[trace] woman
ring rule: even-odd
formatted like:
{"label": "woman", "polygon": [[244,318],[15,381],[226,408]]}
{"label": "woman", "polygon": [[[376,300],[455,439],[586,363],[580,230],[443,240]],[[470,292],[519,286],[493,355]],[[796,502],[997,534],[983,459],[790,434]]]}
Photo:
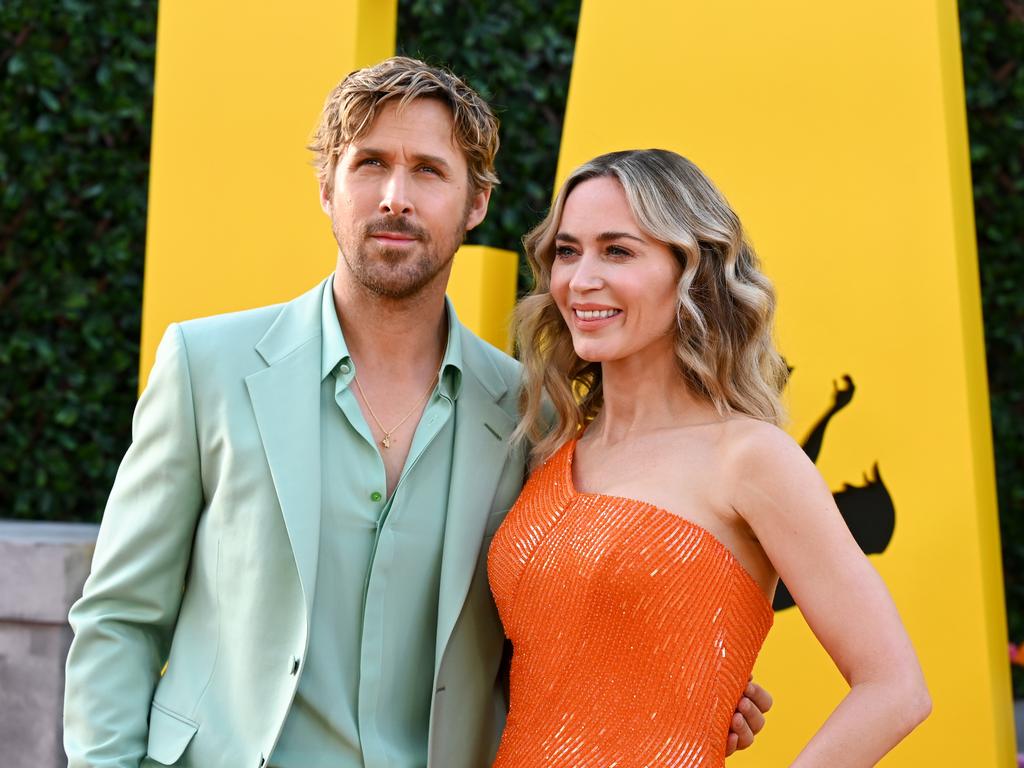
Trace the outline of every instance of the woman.
{"label": "woman", "polygon": [[[777,426],[783,417],[779,397],[787,369],[771,342],[774,296],[734,212],[711,182],[688,160],[664,150],[636,150],[603,155],[578,168],[563,185],[546,219],[524,239],[537,287],[517,308],[517,334],[525,368],[522,435],[532,440],[535,472],[494,538],[488,560],[492,589],[513,650],[509,716],[495,767],[723,766],[729,721],[773,618],[770,601],[781,574],[814,632],[852,688],[794,762],[793,766],[871,766],[928,715],[930,702],[914,651],[884,585],[850,535],[823,480],[797,444]],[[543,399],[555,406],[553,424]]]}

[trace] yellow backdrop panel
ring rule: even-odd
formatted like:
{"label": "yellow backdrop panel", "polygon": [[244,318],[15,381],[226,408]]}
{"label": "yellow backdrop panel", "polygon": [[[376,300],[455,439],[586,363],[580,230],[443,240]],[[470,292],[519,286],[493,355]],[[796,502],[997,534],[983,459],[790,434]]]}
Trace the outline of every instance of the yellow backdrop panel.
{"label": "yellow backdrop panel", "polygon": [[[788,392],[793,434],[800,440],[831,403],[833,381],[848,373],[856,386],[853,400],[829,425],[818,465],[834,490],[859,483],[876,462],[896,508],[896,527],[889,549],[873,559],[895,596],[921,657],[935,704],[931,719],[885,761],[885,766],[1011,766],[1013,752],[997,525],[956,10],[954,2],[867,0],[839,5],[811,0],[771,3],[754,0],[583,2],[558,177],[598,153],[632,147],[665,147],[690,157],[718,183],[742,216],[779,292],[779,344],[794,370]],[[755,674],[778,700],[768,727],[751,753],[729,760],[732,768],[787,764],[845,691],[845,684],[794,608],[780,613]]]}
{"label": "yellow backdrop panel", "polygon": [[515,302],[518,270],[518,253],[484,246],[465,245],[461,247],[456,255],[452,272],[449,282],[448,291],[460,320],[488,342],[499,348],[511,353],[510,323],[511,313]]}
{"label": "yellow backdrop panel", "polygon": [[[385,58],[394,51],[396,0],[302,0],[292,3],[214,3],[191,0],[160,3],[140,370],[143,385],[163,330],[169,322],[287,300],[301,293],[333,269],[337,255],[328,220],[319,208],[317,186],[306,145],[327,92],[349,71]],[[509,347],[504,323],[515,299],[515,255],[486,249],[471,249],[456,261],[452,295],[462,320],[498,346]]]}

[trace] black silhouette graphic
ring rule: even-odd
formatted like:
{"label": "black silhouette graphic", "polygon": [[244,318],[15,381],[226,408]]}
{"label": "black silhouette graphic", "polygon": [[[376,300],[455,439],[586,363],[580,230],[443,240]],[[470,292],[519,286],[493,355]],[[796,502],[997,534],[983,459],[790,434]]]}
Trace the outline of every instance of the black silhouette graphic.
{"label": "black silhouette graphic", "polygon": [[[878,554],[884,552],[891,540],[895,525],[895,512],[893,502],[875,462],[870,473],[864,473],[862,485],[844,484],[842,489],[832,494],[843,518],[861,549],[867,554]],[[833,403],[812,429],[802,445],[806,454],[816,463],[821,449],[827,425],[835,415],[848,406],[853,398],[855,387],[851,376],[844,375],[841,384],[834,382]],[[795,604],[784,583],[780,580],[773,601],[773,607],[777,612],[791,607]]]}

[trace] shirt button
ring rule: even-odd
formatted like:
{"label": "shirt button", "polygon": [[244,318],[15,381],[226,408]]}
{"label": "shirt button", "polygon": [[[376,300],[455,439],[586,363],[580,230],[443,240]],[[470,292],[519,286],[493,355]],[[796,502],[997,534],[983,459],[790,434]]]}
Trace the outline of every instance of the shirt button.
{"label": "shirt button", "polygon": [[370,496],[371,501],[375,502],[379,502],[382,498],[382,494],[380,492],[374,491]]}
{"label": "shirt button", "polygon": [[351,370],[350,365],[346,363],[342,363],[339,367],[339,372],[343,375],[348,374]]}

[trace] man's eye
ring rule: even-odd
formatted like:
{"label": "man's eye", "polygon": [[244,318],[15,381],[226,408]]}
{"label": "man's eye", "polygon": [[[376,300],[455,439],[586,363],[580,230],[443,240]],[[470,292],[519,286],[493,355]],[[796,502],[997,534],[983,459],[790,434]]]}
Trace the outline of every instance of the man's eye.
{"label": "man's eye", "polygon": [[377,158],[365,158],[357,162],[357,167],[372,166],[379,166],[383,163]]}
{"label": "man's eye", "polygon": [[436,168],[432,166],[424,165],[419,168],[420,171],[435,175],[440,175],[440,171]]}

